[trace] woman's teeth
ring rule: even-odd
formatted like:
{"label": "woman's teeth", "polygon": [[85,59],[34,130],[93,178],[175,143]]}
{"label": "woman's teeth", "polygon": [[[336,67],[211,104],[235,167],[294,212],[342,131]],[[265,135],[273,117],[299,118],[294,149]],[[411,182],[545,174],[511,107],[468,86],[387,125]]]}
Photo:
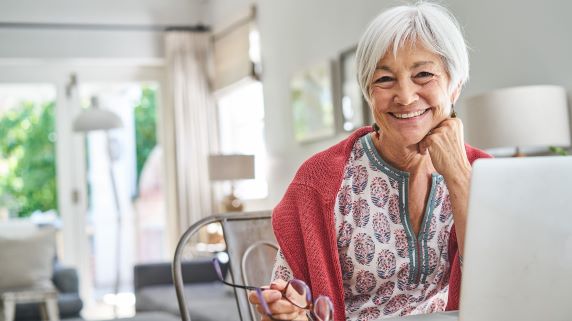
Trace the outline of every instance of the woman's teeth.
{"label": "woman's teeth", "polygon": [[391,114],[397,118],[402,119],[406,119],[418,116],[424,113],[427,109],[425,110],[421,110],[414,112],[405,114],[393,113]]}

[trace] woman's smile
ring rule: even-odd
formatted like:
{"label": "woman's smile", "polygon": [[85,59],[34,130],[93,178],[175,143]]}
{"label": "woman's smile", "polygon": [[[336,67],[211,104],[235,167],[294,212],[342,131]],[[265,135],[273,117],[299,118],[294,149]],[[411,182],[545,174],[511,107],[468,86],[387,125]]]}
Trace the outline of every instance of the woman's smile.
{"label": "woman's smile", "polygon": [[425,109],[421,109],[413,111],[405,112],[389,112],[389,114],[395,118],[400,120],[404,120],[417,119],[426,114],[430,109],[431,108],[427,108]]}

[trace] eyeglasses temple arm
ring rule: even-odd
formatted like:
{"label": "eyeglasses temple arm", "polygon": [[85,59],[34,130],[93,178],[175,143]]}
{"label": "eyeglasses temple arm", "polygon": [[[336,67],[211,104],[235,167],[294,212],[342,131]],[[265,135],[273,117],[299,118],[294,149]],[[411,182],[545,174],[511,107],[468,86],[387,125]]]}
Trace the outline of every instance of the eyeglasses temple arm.
{"label": "eyeglasses temple arm", "polygon": [[[222,280],[219,280],[223,283],[229,286],[237,288],[244,289],[252,291],[254,291],[259,288],[254,286],[249,286],[241,285],[230,283],[226,281]],[[266,289],[262,289],[260,290],[264,290]]]}

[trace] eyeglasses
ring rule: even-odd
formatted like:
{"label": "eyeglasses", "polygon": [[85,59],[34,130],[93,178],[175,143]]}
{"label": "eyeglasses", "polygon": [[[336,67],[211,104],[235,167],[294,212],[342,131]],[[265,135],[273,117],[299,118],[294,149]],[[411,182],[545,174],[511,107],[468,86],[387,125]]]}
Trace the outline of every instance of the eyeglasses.
{"label": "eyeglasses", "polygon": [[[326,296],[319,296],[316,300],[312,302],[311,295],[307,286],[303,281],[294,279],[288,283],[292,284],[292,281],[298,281],[306,287],[305,293],[292,293],[288,294],[288,290],[286,293],[282,292],[284,298],[294,305],[309,311],[310,313],[311,320],[324,321],[333,321],[333,305],[330,299]],[[274,318],[267,303],[264,298],[262,292],[262,291],[266,289],[258,288],[255,290],[258,299],[266,315],[273,321],[285,321],[285,320]],[[294,303],[295,300],[300,300],[304,297],[306,297],[305,302]]]}
{"label": "eyeglasses", "polygon": [[[301,280],[293,279],[288,282],[283,290],[281,290],[282,297],[297,307],[310,311],[312,317],[319,321],[333,321],[333,305],[329,297],[325,296],[320,296],[314,300],[312,300],[312,296],[309,288],[306,283]],[[283,321],[272,317],[272,314],[267,303],[263,297],[262,292],[271,289],[245,285],[241,285],[230,283],[224,280],[220,264],[218,259],[214,258],[212,262],[218,277],[221,282],[232,287],[255,291],[261,306],[268,317],[274,321]]]}

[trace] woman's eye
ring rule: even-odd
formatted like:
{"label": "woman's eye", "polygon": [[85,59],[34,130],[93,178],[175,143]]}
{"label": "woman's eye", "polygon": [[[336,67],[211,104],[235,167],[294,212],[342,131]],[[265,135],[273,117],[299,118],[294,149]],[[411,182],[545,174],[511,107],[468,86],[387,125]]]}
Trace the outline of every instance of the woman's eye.
{"label": "woman's eye", "polygon": [[434,76],[434,74],[432,73],[423,71],[423,72],[418,73],[415,77],[418,78],[429,78]]}
{"label": "woman's eye", "polygon": [[423,71],[418,73],[414,76],[414,82],[416,82],[418,84],[423,85],[428,83],[433,79],[435,78],[435,74],[434,74],[430,72]]}
{"label": "woman's eye", "polygon": [[386,76],[384,76],[379,78],[374,82],[377,83],[386,83],[390,82],[394,80],[392,77]]}

